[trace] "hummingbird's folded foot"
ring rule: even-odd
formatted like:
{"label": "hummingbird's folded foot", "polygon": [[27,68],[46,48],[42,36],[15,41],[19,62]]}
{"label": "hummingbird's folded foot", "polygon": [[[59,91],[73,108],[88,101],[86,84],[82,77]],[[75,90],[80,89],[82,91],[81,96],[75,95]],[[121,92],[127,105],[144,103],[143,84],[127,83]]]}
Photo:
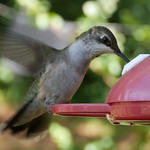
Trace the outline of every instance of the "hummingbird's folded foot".
{"label": "hummingbird's folded foot", "polygon": [[48,106],[47,111],[50,115],[51,113],[51,106],[59,103],[49,103],[51,104],[47,103],[46,103]]}
{"label": "hummingbird's folded foot", "polygon": [[50,113],[51,115],[51,107],[48,107],[47,111],[49,115]]}

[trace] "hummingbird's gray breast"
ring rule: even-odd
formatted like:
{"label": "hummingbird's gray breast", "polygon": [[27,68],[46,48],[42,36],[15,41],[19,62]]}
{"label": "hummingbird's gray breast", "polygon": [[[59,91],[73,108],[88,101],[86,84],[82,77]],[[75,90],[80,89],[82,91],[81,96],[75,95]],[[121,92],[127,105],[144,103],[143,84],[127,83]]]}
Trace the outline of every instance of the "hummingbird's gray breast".
{"label": "hummingbird's gray breast", "polygon": [[44,73],[41,78],[39,85],[39,89],[37,98],[40,100],[44,100],[46,103],[50,105],[58,103],[65,103],[69,102],[72,97],[80,85],[86,72],[87,68],[83,69],[86,70],[81,72],[80,67],[79,69],[77,68],[69,62],[67,61],[69,60],[61,59],[56,59],[52,64],[48,64]]}

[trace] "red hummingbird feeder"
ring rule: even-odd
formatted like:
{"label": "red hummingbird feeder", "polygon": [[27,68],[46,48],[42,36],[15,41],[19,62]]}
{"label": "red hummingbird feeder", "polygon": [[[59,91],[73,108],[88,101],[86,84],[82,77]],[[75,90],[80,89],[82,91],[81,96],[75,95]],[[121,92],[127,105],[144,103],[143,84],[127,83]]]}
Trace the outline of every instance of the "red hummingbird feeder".
{"label": "red hummingbird feeder", "polygon": [[[56,115],[72,116],[89,117],[107,117],[107,118],[111,123],[116,125],[120,124],[125,125],[150,125],[150,55],[148,54],[144,54],[137,57],[130,62],[126,65],[125,66],[123,72],[125,73],[112,88],[109,93],[106,99],[105,103],[87,104],[81,103],[83,104],[57,104],[52,106],[52,113]],[[126,68],[130,69],[127,73]]]}

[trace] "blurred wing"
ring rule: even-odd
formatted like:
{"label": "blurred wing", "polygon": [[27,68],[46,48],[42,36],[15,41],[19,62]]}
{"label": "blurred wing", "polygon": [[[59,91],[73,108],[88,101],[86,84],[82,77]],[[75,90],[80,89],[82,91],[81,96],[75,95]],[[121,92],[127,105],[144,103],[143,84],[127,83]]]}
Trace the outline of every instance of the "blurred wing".
{"label": "blurred wing", "polygon": [[32,73],[36,73],[41,67],[46,60],[51,56],[49,55],[53,55],[57,50],[51,47],[46,45],[43,43],[28,36],[23,35],[12,31],[0,26],[0,55],[4,57],[8,58],[24,66],[29,69]]}

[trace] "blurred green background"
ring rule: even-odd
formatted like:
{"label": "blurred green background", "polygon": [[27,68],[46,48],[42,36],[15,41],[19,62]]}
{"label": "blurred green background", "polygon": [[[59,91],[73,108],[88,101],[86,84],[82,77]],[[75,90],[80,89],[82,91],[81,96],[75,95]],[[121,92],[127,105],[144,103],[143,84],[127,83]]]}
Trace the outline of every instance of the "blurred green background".
{"label": "blurred green background", "polygon": [[[50,29],[64,44],[62,47],[66,44],[73,42],[78,35],[91,27],[98,25],[103,25],[110,28],[117,38],[120,48],[130,60],[142,53],[149,53],[150,51],[149,45],[150,41],[150,21],[149,17],[150,13],[150,1],[146,0],[95,0],[91,1],[83,0],[15,0],[0,0],[0,24],[6,26],[11,24],[14,22],[14,18],[17,19],[19,14],[24,14],[28,21],[19,20],[23,25],[43,31],[46,29]],[[16,139],[9,137],[0,136],[0,149],[6,150],[27,149],[38,149],[67,150],[145,150],[150,150],[150,132],[149,127],[145,127],[115,126],[110,124],[106,119],[94,118],[85,118],[65,117],[53,116],[49,130],[50,137],[38,143],[24,141],[20,142]],[[81,86],[72,99],[72,103],[104,103],[108,93],[111,88],[120,77],[122,69],[125,64],[120,58],[114,55],[104,55],[93,60]],[[28,88],[32,82],[32,79],[26,76],[21,76],[17,75],[0,63],[0,120],[1,122],[5,120],[15,112],[21,103],[26,93]]]}

